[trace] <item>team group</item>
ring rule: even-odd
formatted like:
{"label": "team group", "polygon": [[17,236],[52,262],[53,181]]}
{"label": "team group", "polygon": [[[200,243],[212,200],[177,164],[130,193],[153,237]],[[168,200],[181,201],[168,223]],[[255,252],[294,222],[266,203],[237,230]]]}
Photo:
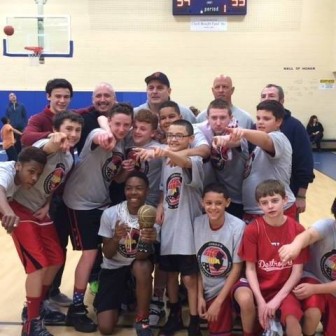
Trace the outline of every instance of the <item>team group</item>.
{"label": "team group", "polygon": [[[63,322],[81,332],[94,332],[98,328],[102,334],[109,335],[114,331],[130,277],[135,279],[136,312],[135,329],[139,336],[153,335],[152,326],[158,323],[164,309],[164,293],[168,295],[170,313],[159,334],[163,336],[172,335],[183,327],[178,281],[180,276],[186,289],[190,316],[188,330],[190,336],[201,335],[200,318],[207,320],[210,335],[231,335],[235,315],[241,316],[243,335],[259,335],[262,330],[283,327],[287,335],[314,335],[318,323],[322,319],[325,335],[336,335],[330,319],[334,315],[333,250],[336,239],[335,221],[322,220],[307,231],[295,220],[305,209],[305,197],[308,186],[314,179],[311,146],[305,128],[284,106],[284,92],[280,86],[269,84],[262,91],[256,114],[256,125],[248,113],[233,105],[231,99],[234,89],[231,78],[221,75],[215,78],[212,89],[214,99],[205,110],[196,117],[190,110],[172,101],[170,82],[165,74],[157,72],[145,78],[148,102],[133,109],[132,105],[116,102],[115,92],[109,83],[100,83],[93,91],[93,106],[72,112],[68,108],[73,92],[71,84],[65,79],[53,79],[47,83],[46,92],[49,103],[45,110],[31,117],[21,139],[24,146],[16,161],[1,163],[0,188],[2,224],[12,237],[26,273],[26,306],[22,312],[24,336],[51,335],[43,323]],[[73,299],[69,301],[59,290],[64,266],[68,236],[81,255],[75,271]],[[97,324],[89,317],[84,301],[84,295],[101,247],[103,255],[94,305],[97,316]],[[137,216],[139,208],[146,203],[157,207],[155,228],[140,228]],[[155,255],[137,251],[139,239],[156,247]],[[70,306],[66,316],[56,309],[51,302]],[[310,258],[306,247],[313,243],[311,251]],[[154,286],[151,280],[154,268]],[[79,153],[75,159],[74,149]]]}

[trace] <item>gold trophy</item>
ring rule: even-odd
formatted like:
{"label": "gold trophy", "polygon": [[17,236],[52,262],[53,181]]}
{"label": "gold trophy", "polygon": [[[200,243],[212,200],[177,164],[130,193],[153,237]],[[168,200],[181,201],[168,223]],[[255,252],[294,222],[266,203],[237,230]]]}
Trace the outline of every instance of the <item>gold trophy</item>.
{"label": "gold trophy", "polygon": [[[150,205],[144,205],[139,208],[137,215],[138,215],[138,220],[140,228],[140,230],[146,228],[153,228],[156,218],[156,208]],[[138,246],[137,248],[138,252],[146,253],[150,253],[150,254],[154,253],[154,248],[152,243],[147,243],[143,242],[140,237],[138,242]]]}

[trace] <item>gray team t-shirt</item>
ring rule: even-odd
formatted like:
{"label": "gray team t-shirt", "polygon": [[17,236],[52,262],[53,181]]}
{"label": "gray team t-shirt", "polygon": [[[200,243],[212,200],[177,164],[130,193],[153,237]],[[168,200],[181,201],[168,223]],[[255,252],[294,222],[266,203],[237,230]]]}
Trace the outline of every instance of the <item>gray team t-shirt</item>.
{"label": "gray team t-shirt", "polygon": [[112,151],[106,151],[92,142],[94,138],[99,132],[105,132],[101,129],[95,129],[89,133],[86,140],[78,161],[65,186],[63,197],[65,204],[70,208],[76,210],[90,210],[104,207],[110,203],[109,190],[109,186],[115,176],[119,173],[124,156],[124,141],[118,142]]}
{"label": "gray team t-shirt", "polygon": [[243,204],[245,212],[251,214],[262,214],[262,210],[258,206],[255,196],[255,191],[258,184],[267,179],[274,179],[279,180],[285,185],[286,194],[288,197],[288,202],[284,209],[286,209],[293,205],[295,201],[295,197],[289,186],[291,174],[292,160],[292,148],[290,143],[286,136],[281,131],[277,131],[267,134],[272,138],[275,150],[275,155],[271,156],[265,151],[258,147],[252,152],[245,168],[242,193]]}
{"label": "gray team t-shirt", "polygon": [[[155,158],[148,161],[137,162],[135,168],[135,169],[140,171],[144,173],[147,177],[149,181],[149,191],[148,195],[146,199],[146,203],[156,207],[158,205],[160,198],[160,186],[162,166],[162,158]],[[134,159],[136,154],[135,150],[133,149],[139,147],[135,145],[132,139],[126,145],[126,159]],[[167,147],[153,140],[140,148],[149,149],[159,147]]]}
{"label": "gray team t-shirt", "polygon": [[201,198],[203,182],[203,178],[202,159],[197,156],[190,157],[192,164],[192,169],[183,169],[179,167],[171,167],[164,162],[163,166],[161,188],[163,192],[164,221],[161,228],[161,255],[173,255],[177,254],[184,255],[191,255],[195,254],[195,250],[193,234],[193,221],[195,217],[201,214]]}
{"label": "gray team t-shirt", "polygon": [[6,193],[7,198],[12,198],[12,197],[16,190],[18,190],[20,186],[15,184],[14,180],[16,173],[15,165],[15,161],[8,161],[6,162],[1,162],[0,165],[0,184],[4,189]]}
{"label": "gray team t-shirt", "polygon": [[238,251],[246,224],[241,220],[229,213],[225,213],[224,225],[219,230],[212,230],[210,226],[208,216],[204,214],[194,219],[194,238],[197,258],[202,277],[205,299],[208,301],[216,297],[222,289],[234,263],[238,263],[243,262],[238,255]]}
{"label": "gray team t-shirt", "polygon": [[[308,261],[304,266],[303,277],[307,276],[312,277],[318,280],[322,283],[328,283],[336,280],[336,271],[335,267],[336,261],[336,223],[335,219],[322,219],[313,224],[312,228],[313,228],[321,235],[322,239],[316,242],[310,246],[310,257]],[[332,294],[336,297],[336,292]]]}
{"label": "gray team t-shirt", "polygon": [[[52,194],[64,181],[67,175],[71,169],[74,161],[73,156],[70,152],[57,151],[57,152],[48,155],[46,164],[43,171],[36,184],[32,188],[28,189],[21,188],[14,194],[14,198],[16,201],[34,212],[41,208]],[[50,140],[48,139],[43,139],[35,142],[33,146],[41,148]]]}
{"label": "gray team t-shirt", "polygon": [[[207,177],[204,182],[207,184],[211,182],[219,182],[224,184],[227,188],[230,197],[234,203],[242,204],[242,191],[243,175],[246,162],[249,156],[247,140],[243,139],[240,146],[232,149],[222,148],[215,149],[212,145],[214,135],[209,123],[206,121],[202,123],[194,125],[194,127],[200,130],[204,135],[211,149],[211,152],[209,160],[203,167]],[[230,156],[228,155],[228,151],[230,152]]]}
{"label": "gray team t-shirt", "polygon": [[194,139],[190,146],[192,148],[198,147],[202,145],[204,145],[209,146],[208,142],[204,135],[198,127],[195,127],[195,125],[193,125],[194,133]]}

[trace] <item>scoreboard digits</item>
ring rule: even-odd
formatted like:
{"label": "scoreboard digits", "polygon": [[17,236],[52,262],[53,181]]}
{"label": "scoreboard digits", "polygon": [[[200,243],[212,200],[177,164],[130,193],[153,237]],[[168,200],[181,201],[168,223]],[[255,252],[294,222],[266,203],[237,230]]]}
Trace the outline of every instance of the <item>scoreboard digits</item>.
{"label": "scoreboard digits", "polygon": [[246,15],[247,11],[247,0],[173,0],[173,15]]}

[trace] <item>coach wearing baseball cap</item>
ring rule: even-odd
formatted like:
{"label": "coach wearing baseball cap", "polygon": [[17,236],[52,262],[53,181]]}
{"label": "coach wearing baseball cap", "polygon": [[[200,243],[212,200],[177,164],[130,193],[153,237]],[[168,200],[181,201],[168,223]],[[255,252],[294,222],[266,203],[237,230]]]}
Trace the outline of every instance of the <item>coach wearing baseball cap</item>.
{"label": "coach wearing baseball cap", "polygon": [[[153,112],[158,114],[158,110],[160,105],[164,102],[170,100],[171,89],[170,86],[170,82],[168,78],[164,73],[160,72],[156,72],[144,78],[147,85],[146,91],[147,93],[147,102],[135,108],[134,111],[136,113],[141,109],[149,109]],[[192,111],[188,108],[184,106],[179,105],[181,113],[183,119],[187,120],[192,123],[196,123],[196,119]]]}

